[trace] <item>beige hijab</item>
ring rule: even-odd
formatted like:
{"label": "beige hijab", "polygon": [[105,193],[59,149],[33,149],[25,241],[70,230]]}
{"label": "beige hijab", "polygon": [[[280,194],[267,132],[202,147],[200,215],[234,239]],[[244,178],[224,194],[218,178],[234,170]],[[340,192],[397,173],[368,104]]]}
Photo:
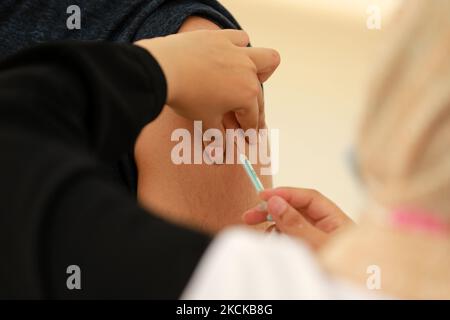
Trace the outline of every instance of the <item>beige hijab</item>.
{"label": "beige hijab", "polygon": [[321,252],[321,258],[326,268],[333,273],[365,286],[369,277],[368,268],[374,265],[381,271],[381,289],[383,293],[402,298],[450,298],[450,241],[448,237],[418,232],[404,232],[389,226],[388,219],[390,210],[398,206],[408,205],[433,213],[450,223],[450,0],[407,0],[391,28],[392,34],[382,53],[383,65],[376,79],[366,118],[362,125],[358,147],[360,171],[366,185],[369,196],[375,205],[369,206],[359,227],[342,233]]}

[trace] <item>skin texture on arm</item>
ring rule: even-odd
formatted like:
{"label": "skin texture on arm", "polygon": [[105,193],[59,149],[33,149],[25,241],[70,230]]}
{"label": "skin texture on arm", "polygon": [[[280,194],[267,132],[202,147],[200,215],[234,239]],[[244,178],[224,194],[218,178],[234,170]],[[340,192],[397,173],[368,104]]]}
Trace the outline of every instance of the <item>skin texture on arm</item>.
{"label": "skin texture on arm", "polygon": [[[176,165],[171,161],[171,151],[178,142],[171,142],[172,131],[179,128],[186,128],[193,135],[193,122],[179,116],[166,105],[157,119],[143,129],[136,143],[135,152],[135,157],[138,170],[138,200],[143,206],[161,214],[166,219],[212,233],[216,232],[229,225],[242,223],[241,214],[258,203],[259,198],[241,165],[237,164],[211,165],[206,164]],[[203,29],[214,30],[221,28],[208,20],[198,17],[189,17],[182,26],[178,32],[186,32]],[[271,176],[261,176],[261,180],[265,188],[270,188],[272,184]],[[255,169],[259,171],[260,166],[256,164]]]}

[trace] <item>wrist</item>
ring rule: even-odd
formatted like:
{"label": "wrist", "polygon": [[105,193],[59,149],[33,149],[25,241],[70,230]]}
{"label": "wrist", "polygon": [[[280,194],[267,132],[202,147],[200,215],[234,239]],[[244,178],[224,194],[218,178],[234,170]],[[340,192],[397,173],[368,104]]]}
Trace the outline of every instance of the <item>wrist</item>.
{"label": "wrist", "polygon": [[139,46],[145,49],[156,61],[159,65],[164,75],[166,82],[166,99],[165,103],[169,105],[175,102],[177,89],[176,81],[177,77],[176,78],[175,72],[176,68],[169,58],[170,51],[164,49],[165,37],[160,37],[149,40],[144,40],[136,42],[135,45]]}

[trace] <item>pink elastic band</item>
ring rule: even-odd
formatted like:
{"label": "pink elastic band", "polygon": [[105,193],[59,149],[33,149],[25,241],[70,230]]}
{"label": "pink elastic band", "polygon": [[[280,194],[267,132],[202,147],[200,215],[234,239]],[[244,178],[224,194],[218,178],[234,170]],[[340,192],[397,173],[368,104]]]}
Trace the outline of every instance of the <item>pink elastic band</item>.
{"label": "pink elastic band", "polygon": [[434,214],[429,213],[418,210],[404,209],[400,209],[393,212],[392,216],[391,214],[393,224],[397,227],[405,228],[419,231],[423,231],[447,236],[450,235],[450,224],[444,221]]}

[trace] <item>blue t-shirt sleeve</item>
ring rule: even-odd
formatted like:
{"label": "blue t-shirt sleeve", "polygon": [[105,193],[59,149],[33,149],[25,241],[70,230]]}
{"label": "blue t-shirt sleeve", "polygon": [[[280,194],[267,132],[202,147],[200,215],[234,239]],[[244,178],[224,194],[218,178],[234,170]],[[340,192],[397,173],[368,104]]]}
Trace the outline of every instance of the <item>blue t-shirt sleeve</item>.
{"label": "blue t-shirt sleeve", "polygon": [[218,2],[214,0],[177,0],[173,1],[166,1],[162,4],[153,12],[149,15],[136,33],[134,41],[146,38],[150,38],[177,33],[184,21],[190,16],[200,16],[213,22],[223,29],[241,29],[239,25],[232,15]]}

